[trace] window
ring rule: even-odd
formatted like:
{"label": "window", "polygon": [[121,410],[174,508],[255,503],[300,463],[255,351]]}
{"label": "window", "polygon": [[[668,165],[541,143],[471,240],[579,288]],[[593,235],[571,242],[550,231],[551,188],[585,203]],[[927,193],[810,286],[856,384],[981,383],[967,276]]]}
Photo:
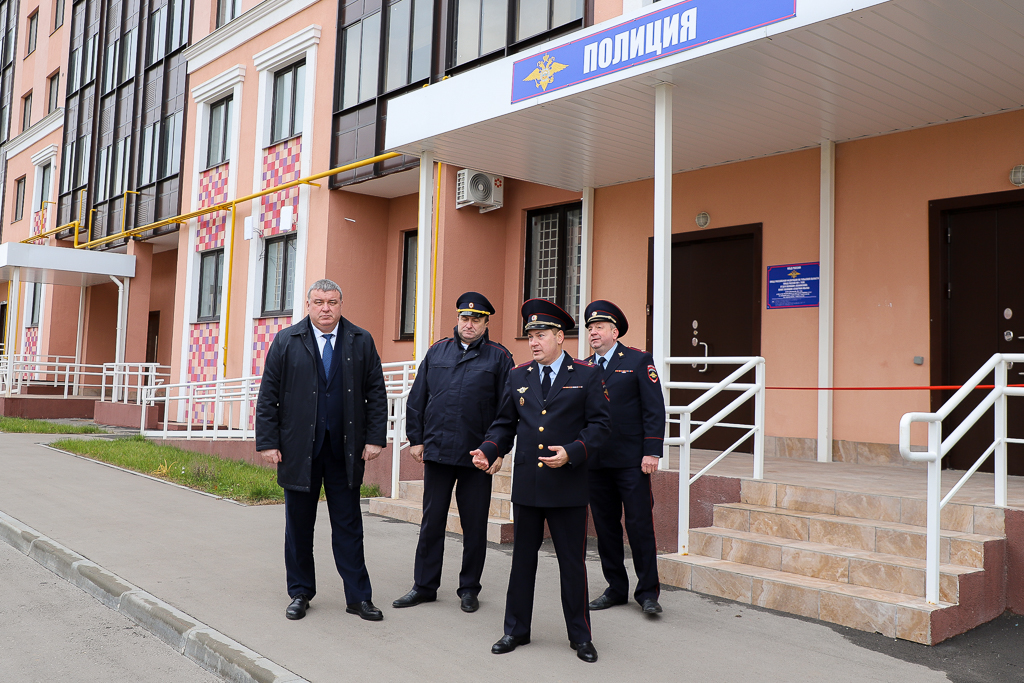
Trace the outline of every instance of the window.
{"label": "window", "polygon": [[70,52],[68,64],[68,94],[74,93],[79,87],[79,67],[80,49],[76,48]]}
{"label": "window", "polygon": [[264,277],[262,315],[269,316],[290,315],[292,311],[294,270],[296,258],[297,237],[294,233],[266,240],[265,249]]}
{"label": "window", "polygon": [[179,173],[180,166],[183,113],[179,111],[166,116],[163,122],[160,163],[158,177],[162,178]]}
{"label": "window", "polygon": [[165,53],[166,41],[166,6],[163,6],[151,13],[149,17],[149,26],[147,52],[147,66],[163,58]]}
{"label": "window", "polygon": [[103,94],[110,92],[117,84],[117,70],[119,63],[119,58],[120,39],[116,39],[110,45],[105,52],[104,61],[104,67],[102,87]]}
{"label": "window", "polygon": [[428,77],[430,72],[433,4],[430,0],[399,0],[389,6],[385,92]]}
{"label": "window", "polygon": [[170,12],[170,24],[168,32],[170,40],[169,50],[174,51],[186,44],[188,40],[188,31],[190,12],[190,0],[169,0]]}
{"label": "window", "polygon": [[47,114],[51,113],[58,108],[59,86],[60,74],[59,71],[50,76],[48,80],[48,91]]}
{"label": "window", "polygon": [[64,10],[65,0],[56,0],[54,11],[54,15],[55,19],[54,24],[54,30],[62,26],[64,22]]}
{"label": "window", "polygon": [[37,43],[38,17],[38,10],[28,18],[28,32],[26,56],[33,53],[36,49]]}
{"label": "window", "polygon": [[51,164],[46,164],[41,170],[39,202],[38,211],[45,211],[47,206],[46,202],[50,200],[50,188],[51,184],[52,168]]}
{"label": "window", "polygon": [[455,65],[462,64],[504,47],[506,43],[506,28],[508,12],[506,0],[457,0],[456,14]]}
{"label": "window", "polygon": [[99,151],[97,159],[97,167],[95,191],[97,201],[105,200],[108,196],[109,172],[111,160],[112,145],[108,145]]}
{"label": "window", "polygon": [[127,188],[129,157],[131,146],[130,136],[119,140],[115,143],[111,161],[109,162],[111,181],[110,194],[123,194]]}
{"label": "window", "polygon": [[416,230],[404,233],[404,248],[401,299],[401,311],[400,338],[406,339],[414,337],[415,327],[415,303],[418,245]]}
{"label": "window", "polygon": [[25,189],[26,180],[24,176],[16,180],[14,216],[14,221],[18,221],[23,218]]}
{"label": "window", "polygon": [[198,322],[218,320],[220,315],[221,293],[222,288],[221,277],[224,255],[223,249],[203,251],[200,256],[200,268]]}
{"label": "window", "polygon": [[99,44],[98,37],[94,35],[88,38],[86,41],[83,53],[83,66],[81,78],[81,84],[84,85],[90,82],[95,78]]}
{"label": "window", "polygon": [[31,126],[32,93],[30,91],[22,100],[22,132],[27,131]]}
{"label": "window", "polygon": [[518,0],[516,34],[516,41],[525,39],[572,21],[582,18],[583,14],[583,0]]}
{"label": "window", "polygon": [[32,288],[32,298],[30,320],[29,327],[38,327],[40,318],[41,298],[41,283],[33,283]]}
{"label": "window", "polygon": [[210,105],[210,117],[208,145],[207,169],[229,161],[228,132],[230,125],[230,118],[232,98],[228,97]]}
{"label": "window", "polygon": [[344,29],[343,38],[343,55],[342,110],[375,97],[378,89],[380,30],[381,14],[378,12],[363,19],[359,22]]}
{"label": "window", "polygon": [[302,127],[305,75],[305,65],[303,61],[275,73],[273,91],[273,104],[271,128],[271,144],[302,134]]}
{"label": "window", "polygon": [[159,155],[160,122],[159,121],[143,129],[142,142],[139,158],[139,186],[145,185],[155,182]]}
{"label": "window", "polygon": [[528,212],[527,219],[527,242],[524,298],[542,298],[550,300],[570,312],[578,311],[580,297],[581,223],[582,208],[580,202],[562,206]]}
{"label": "window", "polygon": [[127,81],[135,76],[136,70],[136,53],[138,32],[137,28],[133,28],[123,37],[122,50],[121,55],[123,60],[121,72],[121,82]]}
{"label": "window", "polygon": [[80,187],[86,183],[89,170],[90,157],[91,151],[91,134],[80,137],[77,143],[77,153],[75,161],[75,183],[74,187]]}
{"label": "window", "polygon": [[216,21],[215,29],[220,27],[237,17],[238,13],[238,0],[217,0]]}

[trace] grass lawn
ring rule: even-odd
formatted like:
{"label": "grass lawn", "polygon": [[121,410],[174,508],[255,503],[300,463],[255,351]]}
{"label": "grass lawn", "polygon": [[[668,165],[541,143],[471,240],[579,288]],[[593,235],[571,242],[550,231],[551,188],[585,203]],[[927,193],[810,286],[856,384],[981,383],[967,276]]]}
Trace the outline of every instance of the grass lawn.
{"label": "grass lawn", "polygon": [[[283,490],[277,484],[275,470],[242,462],[211,456],[153,443],[139,436],[113,440],[63,439],[52,443],[53,447],[170,481],[191,488],[203,491],[247,504],[270,504],[284,502]],[[361,486],[361,496],[372,497],[381,495],[379,485]]]}
{"label": "grass lawn", "polygon": [[67,434],[105,434],[105,431],[93,425],[81,425],[58,423],[43,420],[12,417],[0,417],[0,432],[13,433]]}

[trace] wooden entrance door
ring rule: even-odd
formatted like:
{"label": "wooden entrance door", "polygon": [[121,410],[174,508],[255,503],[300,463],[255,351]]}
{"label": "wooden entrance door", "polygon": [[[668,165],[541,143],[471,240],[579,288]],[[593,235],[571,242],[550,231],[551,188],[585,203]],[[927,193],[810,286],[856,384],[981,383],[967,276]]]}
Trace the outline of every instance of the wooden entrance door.
{"label": "wooden entrance door", "polygon": [[[758,356],[760,352],[761,280],[761,225],[757,224],[673,235],[671,356]],[[698,364],[672,367],[671,376],[672,381],[718,382],[735,370],[736,366]],[[743,434],[741,430],[716,427],[693,443],[694,448],[724,450]],[[723,392],[705,405],[693,415],[693,420],[707,420],[739,395],[735,392]],[[724,420],[731,423],[753,424],[754,406],[751,399]],[[671,405],[685,405],[701,395],[699,391],[673,391],[670,397]],[[752,438],[739,447],[740,452],[752,452]],[[754,382],[753,370],[742,381]]]}
{"label": "wooden entrance door", "polygon": [[[946,281],[938,286],[945,291],[945,342],[942,385],[964,384],[994,353],[1024,353],[1024,203],[945,211]],[[968,469],[993,441],[994,418],[991,409],[964,437],[946,457],[945,466],[956,469]],[[1010,397],[1008,401],[1008,437],[1024,439],[1024,399]],[[951,414],[944,424],[945,434],[954,430],[987,393],[980,389]],[[1024,444],[1008,444],[1009,470],[1011,474],[1024,475]],[[1011,384],[1024,383],[1024,363],[1010,369],[1008,380]],[[989,458],[982,469],[991,472],[994,462]],[[941,402],[948,400],[953,391],[941,392]]]}

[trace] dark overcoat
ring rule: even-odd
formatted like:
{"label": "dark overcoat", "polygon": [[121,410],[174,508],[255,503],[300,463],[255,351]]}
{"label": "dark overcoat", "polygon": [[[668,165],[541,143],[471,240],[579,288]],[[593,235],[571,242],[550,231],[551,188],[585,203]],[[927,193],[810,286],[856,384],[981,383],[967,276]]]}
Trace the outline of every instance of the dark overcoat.
{"label": "dark overcoat", "polygon": [[[640,467],[644,456],[662,457],[665,428],[665,403],[662,388],[652,355],[645,351],[625,346],[619,341],[605,369],[604,380],[611,404],[611,437],[590,462],[590,468],[613,468]],[[590,356],[587,360],[596,363],[596,356]]]}
{"label": "dark overcoat", "polygon": [[[540,370],[536,361],[518,366],[511,371],[497,416],[480,448],[491,463],[510,450],[515,438],[516,450],[514,457],[512,503],[537,507],[563,507],[586,506],[589,501],[587,466],[589,456],[603,445],[609,433],[609,405],[602,382],[600,369],[587,362],[575,360],[564,351],[562,366],[553,381],[546,400],[542,399]],[[557,468],[546,467],[538,458],[556,455],[547,446],[563,446],[570,460],[567,464]]]}
{"label": "dark overcoat", "polygon": [[514,364],[511,355],[505,347],[490,340],[486,330],[483,335],[472,343],[464,351],[457,335],[442,340],[431,346],[417,370],[416,378],[408,398],[406,433],[411,445],[424,445],[423,460],[450,465],[473,467],[470,451],[478,447],[496,415],[509,373]]}
{"label": "dark overcoat", "polygon": [[[318,391],[318,367],[322,367],[319,350],[307,315],[302,320],[277,334],[267,354],[256,409],[256,451],[279,449],[283,458],[277,468],[279,485],[288,490],[309,491],[317,419]],[[349,488],[357,488],[362,482],[364,467],[362,452],[366,444],[385,446],[388,414],[386,392],[381,362],[371,335],[343,317],[339,323],[340,355],[336,341],[334,359],[343,363],[344,410],[343,447]]]}

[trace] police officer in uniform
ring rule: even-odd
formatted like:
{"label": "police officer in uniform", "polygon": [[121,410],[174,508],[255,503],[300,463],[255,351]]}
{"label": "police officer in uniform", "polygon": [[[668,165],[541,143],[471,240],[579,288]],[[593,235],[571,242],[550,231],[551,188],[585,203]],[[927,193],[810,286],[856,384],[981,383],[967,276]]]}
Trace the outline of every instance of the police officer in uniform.
{"label": "police officer in uniform", "polygon": [[512,499],[515,523],[513,555],[505,610],[504,635],[492,648],[492,654],[503,654],[530,642],[531,626],[538,555],[547,521],[559,565],[562,607],[571,647],[585,663],[598,660],[590,629],[585,561],[588,493],[587,477],[588,459],[604,444],[609,432],[609,406],[598,368],[561,351],[565,333],[576,325],[571,316],[555,304],[541,299],[530,299],[521,306],[534,361],[512,369],[497,416],[480,447],[472,452],[474,464],[482,470],[491,467],[501,454],[508,452],[516,438]]}
{"label": "police officer in uniform", "polygon": [[665,424],[665,404],[659,377],[650,353],[622,345],[618,340],[628,331],[628,321],[617,305],[605,300],[597,300],[586,306],[585,315],[590,344],[596,353],[587,359],[601,369],[611,406],[611,437],[592,459],[589,472],[590,504],[598,539],[598,549],[608,586],[603,594],[589,604],[591,611],[604,609],[628,602],[629,581],[624,562],[623,530],[620,521],[625,510],[626,530],[638,582],[633,595],[645,614],[651,615],[663,612],[658,600],[660,593],[653,516],[651,477],[662,455]]}
{"label": "police officer in uniform", "polygon": [[486,552],[487,521],[491,494],[492,474],[501,467],[501,458],[483,472],[474,466],[469,452],[480,443],[496,414],[513,361],[510,352],[500,344],[490,341],[487,327],[494,308],[482,294],[468,291],[456,301],[458,320],[452,336],[432,345],[420,365],[407,402],[407,430],[411,457],[424,464],[423,518],[415,556],[413,589],[393,603],[393,607],[402,608],[436,600],[441,578],[445,533],[453,487],[463,531],[463,558],[458,591],[463,612],[474,612],[479,608],[478,596]]}

